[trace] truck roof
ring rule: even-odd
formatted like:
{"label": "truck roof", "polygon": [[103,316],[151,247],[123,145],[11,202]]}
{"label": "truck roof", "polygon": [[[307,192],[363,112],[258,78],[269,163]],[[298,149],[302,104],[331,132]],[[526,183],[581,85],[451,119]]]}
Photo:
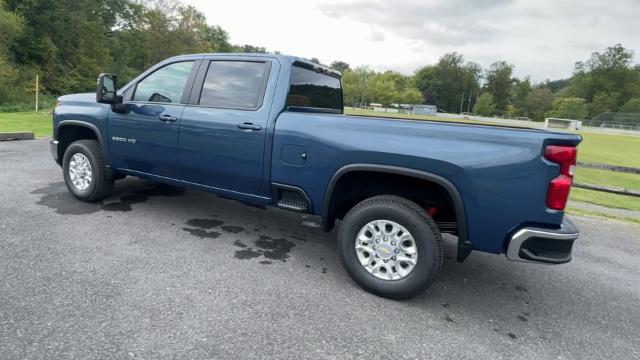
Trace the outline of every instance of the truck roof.
{"label": "truck roof", "polygon": [[180,55],[172,57],[166,60],[185,59],[191,59],[195,57],[205,56],[236,57],[261,58],[275,58],[283,62],[286,62],[291,64],[298,63],[302,63],[307,67],[318,68],[326,72],[333,73],[337,75],[342,76],[340,72],[325,65],[315,63],[303,58],[295,56],[281,54],[261,53],[200,53],[196,54],[192,54]]}

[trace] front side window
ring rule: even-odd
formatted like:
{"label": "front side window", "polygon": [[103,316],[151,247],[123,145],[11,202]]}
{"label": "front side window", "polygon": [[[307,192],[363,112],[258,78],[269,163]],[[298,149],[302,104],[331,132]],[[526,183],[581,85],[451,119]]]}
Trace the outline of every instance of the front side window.
{"label": "front side window", "polygon": [[266,78],[267,66],[266,62],[230,61],[212,61],[208,69],[204,82],[200,98],[199,105],[223,108],[250,110],[256,109],[261,106],[263,87]]}
{"label": "front side window", "polygon": [[342,113],[343,107],[340,79],[336,77],[298,66],[292,66],[291,82],[289,93],[287,100],[287,106],[295,108],[307,108],[324,109],[329,111]]}
{"label": "front side window", "polygon": [[189,76],[193,66],[193,61],[187,61],[170,64],[157,70],[138,83],[133,98],[134,101],[169,103],[180,103]]}

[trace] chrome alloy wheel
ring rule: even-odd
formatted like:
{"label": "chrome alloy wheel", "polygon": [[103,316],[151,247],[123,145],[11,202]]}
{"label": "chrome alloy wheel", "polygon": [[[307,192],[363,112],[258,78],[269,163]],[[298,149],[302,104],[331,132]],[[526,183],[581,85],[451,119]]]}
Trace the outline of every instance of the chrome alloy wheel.
{"label": "chrome alloy wheel", "polygon": [[87,157],[83,154],[79,153],[75,153],[71,158],[69,164],[69,175],[72,182],[75,188],[81,191],[86,190],[89,186],[91,182],[92,178],[92,171],[90,163]]}
{"label": "chrome alloy wheel", "polygon": [[368,223],[359,231],[355,244],[355,249],[359,260],[362,266],[371,274],[380,279],[387,280],[397,280],[408,276],[415,267],[418,259],[418,254],[416,242],[410,233],[406,228],[395,222],[388,220],[376,220]]}

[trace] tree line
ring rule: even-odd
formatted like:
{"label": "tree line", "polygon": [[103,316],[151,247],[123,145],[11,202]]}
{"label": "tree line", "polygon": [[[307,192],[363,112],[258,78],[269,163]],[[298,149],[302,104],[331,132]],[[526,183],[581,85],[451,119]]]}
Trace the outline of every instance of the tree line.
{"label": "tree line", "polygon": [[[40,76],[40,92],[54,96],[69,93],[94,90],[96,74],[103,72],[117,73],[123,83],[163,59],[180,54],[206,52],[268,52],[263,46],[231,44],[227,31],[217,25],[208,25],[205,15],[192,6],[185,5],[178,0],[0,0],[0,110],[5,104],[29,103],[35,91],[35,74]],[[446,112],[473,112],[483,115],[525,116],[538,120],[548,116],[584,119],[608,112],[640,113],[640,65],[633,64],[633,52],[619,45],[614,45],[584,61],[576,62],[572,78],[533,84],[529,77],[519,79],[513,75],[514,65],[499,60],[484,70],[479,64],[466,60],[461,53],[444,54],[436,64],[423,66],[410,76],[391,71],[377,72],[366,66],[352,67],[340,60],[330,65],[343,73],[344,98],[346,106],[364,106],[376,102],[388,107],[392,104],[431,104]]]}
{"label": "tree line", "polygon": [[55,95],[92,90],[98,73],[105,72],[117,73],[124,83],[159,61],[178,54],[208,52],[267,52],[264,47],[230,44],[228,33],[219,26],[207,24],[206,17],[194,7],[185,5],[176,0],[0,0],[0,105],[29,101],[35,90],[34,80],[35,74],[40,74],[42,92]]}
{"label": "tree line", "polygon": [[640,65],[632,63],[634,53],[618,44],[608,48],[603,52],[594,52],[589,60],[576,62],[572,78],[533,84],[529,77],[519,78],[513,76],[514,66],[504,61],[494,62],[488,69],[484,69],[477,63],[465,61],[464,56],[455,52],[446,54],[435,64],[421,67],[411,77],[390,71],[379,73],[362,66],[352,69],[344,62],[335,62],[330,66],[342,72],[346,106],[363,106],[373,102],[388,106],[392,104],[433,104],[441,111],[453,113],[470,112],[486,116],[528,117],[537,120],[550,117],[585,119],[609,112],[640,113]]}

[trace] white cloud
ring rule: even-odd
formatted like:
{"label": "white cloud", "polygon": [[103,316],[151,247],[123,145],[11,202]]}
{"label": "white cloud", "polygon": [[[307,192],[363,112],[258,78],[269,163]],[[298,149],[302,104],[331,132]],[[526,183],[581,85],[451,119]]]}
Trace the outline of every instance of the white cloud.
{"label": "white cloud", "polygon": [[444,53],[454,51],[464,54],[467,60],[478,62],[484,67],[497,60],[505,60],[515,65],[517,76],[531,75],[535,81],[570,77],[575,62],[589,57],[590,53],[618,43],[630,49],[640,49],[640,22],[635,20],[640,13],[640,0],[601,1],[597,0],[405,0],[378,0],[374,1],[354,0],[310,0],[304,1],[282,0],[259,1],[237,0],[222,3],[185,0],[205,13],[210,23],[220,25],[229,32],[234,43],[264,46],[270,50],[309,58],[317,57],[326,64],[338,59],[353,65],[369,65],[378,70],[395,70],[410,74],[421,65],[435,62]]}

